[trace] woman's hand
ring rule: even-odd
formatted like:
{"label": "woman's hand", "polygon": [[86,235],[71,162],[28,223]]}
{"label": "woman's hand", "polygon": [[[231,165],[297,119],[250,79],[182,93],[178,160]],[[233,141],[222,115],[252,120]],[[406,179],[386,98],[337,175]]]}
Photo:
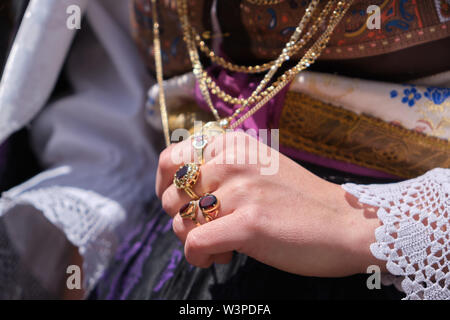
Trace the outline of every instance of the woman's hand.
{"label": "woman's hand", "polygon": [[[375,259],[369,251],[369,245],[375,241],[374,231],[379,225],[375,208],[360,205],[355,198],[346,193],[340,186],[330,183],[312,174],[288,158],[244,133],[228,133],[214,139],[207,147],[206,151],[216,149],[201,167],[200,177],[193,189],[200,196],[207,192],[212,193],[221,201],[218,217],[213,221],[197,226],[190,219],[183,219],[177,213],[181,206],[190,200],[185,192],[176,188],[172,182],[174,174],[181,165],[173,162],[173,155],[192,150],[190,140],[171,146],[161,154],[157,177],[156,191],[166,212],[174,218],[173,225],[174,232],[185,244],[185,254],[188,262],[199,267],[207,267],[214,263],[226,263],[230,261],[234,250],[243,253],[269,265],[288,272],[309,276],[334,277],[366,272],[367,265],[377,264],[384,270],[384,263]],[[276,155],[279,159],[279,170],[273,175],[261,175],[263,165],[259,159],[256,164],[248,164],[250,154],[256,152]],[[245,145],[227,144],[223,147],[216,148],[225,137],[234,138],[238,141],[246,141]],[[219,164],[225,159],[237,159],[241,155],[247,164]],[[258,151],[249,149],[251,145],[256,146]]]}

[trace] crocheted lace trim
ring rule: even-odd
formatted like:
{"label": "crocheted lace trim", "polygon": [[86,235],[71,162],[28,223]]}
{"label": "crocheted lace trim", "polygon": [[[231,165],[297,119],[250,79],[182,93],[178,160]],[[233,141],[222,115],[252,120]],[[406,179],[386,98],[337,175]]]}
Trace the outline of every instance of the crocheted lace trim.
{"label": "crocheted lace trim", "polygon": [[398,183],[377,185],[366,185],[346,184],[342,186],[346,191],[358,198],[361,203],[379,207],[378,216],[382,225],[375,230],[376,241],[370,248],[373,255],[378,259],[387,261],[387,269],[392,275],[384,279],[383,283],[398,283],[406,294],[406,299],[450,299],[450,275],[449,270],[450,252],[449,248],[450,232],[449,216],[450,212],[450,169],[436,168],[417,178]]}

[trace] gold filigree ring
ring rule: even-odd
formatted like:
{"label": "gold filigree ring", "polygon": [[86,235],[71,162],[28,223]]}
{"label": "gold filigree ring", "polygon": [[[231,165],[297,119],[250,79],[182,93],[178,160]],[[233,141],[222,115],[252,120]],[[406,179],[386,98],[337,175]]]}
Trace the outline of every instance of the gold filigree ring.
{"label": "gold filigree ring", "polygon": [[182,219],[189,219],[198,224],[197,219],[197,214],[198,208],[197,201],[194,201],[194,200],[187,203],[180,208],[179,213]]}
{"label": "gold filigree ring", "polygon": [[174,179],[173,181],[175,185],[178,189],[183,189],[191,198],[195,200],[200,198],[196,194],[192,189],[199,177],[200,173],[200,166],[194,163],[190,163],[181,166],[174,175]]}

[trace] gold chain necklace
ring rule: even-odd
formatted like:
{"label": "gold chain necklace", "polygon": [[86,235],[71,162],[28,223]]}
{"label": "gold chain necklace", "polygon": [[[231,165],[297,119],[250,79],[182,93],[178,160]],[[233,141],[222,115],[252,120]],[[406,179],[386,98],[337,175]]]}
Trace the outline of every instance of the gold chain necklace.
{"label": "gold chain necklace", "polygon": [[[192,29],[189,28],[188,11],[186,0],[177,0],[177,8],[182,22],[185,40],[193,67],[193,72],[199,82],[199,86],[202,93],[217,122],[210,123],[210,127],[220,128],[224,128],[228,127],[234,129],[250,117],[262,107],[279,92],[300,72],[308,67],[315,61],[326,46],[335,27],[341,20],[350,6],[352,0],[338,2],[330,17],[330,22],[325,31],[316,41],[301,59],[296,66],[290,69],[277,79],[273,84],[263,91],[262,90],[268,83],[282,63],[289,58],[289,54],[294,52],[291,48],[296,45],[302,30],[299,30],[303,20],[308,21],[312,14],[313,10],[319,1],[312,1],[312,7],[308,8],[299,26],[296,30],[298,34],[288,42],[280,57],[270,66],[270,70],[264,79],[249,99],[229,117],[225,119],[221,119],[211,100],[207,83],[214,83],[204,70],[201,64],[196,45],[195,39],[192,38]],[[156,0],[151,0],[153,17],[153,27],[156,73],[159,90],[159,100],[166,145],[170,143],[167,109],[164,91],[162,60],[158,18],[156,4]],[[256,103],[255,97],[260,91],[262,97],[259,102],[233,123],[231,123],[248,105],[248,103]],[[306,26],[306,21],[302,24]]]}
{"label": "gold chain necklace", "polygon": [[[272,85],[263,91],[275,73],[285,60],[289,59],[289,48],[295,45],[299,38],[300,34],[312,15],[319,1],[312,1],[298,27],[284,49],[279,57],[259,85],[249,98],[239,100],[244,103],[229,118],[221,120],[221,126],[234,128],[243,121],[233,123],[230,127],[230,122],[234,119],[250,104],[261,101],[247,112],[254,113],[253,109],[259,110],[262,105],[260,102],[270,100],[265,97],[272,97],[277,93],[299,72],[306,68],[315,61],[326,45],[334,28],[344,15],[351,1],[339,1],[330,18],[330,23],[325,31],[307,52],[296,67],[289,70],[284,74]],[[218,93],[224,95],[218,88],[204,70],[201,63],[196,50],[195,44],[192,40],[192,34],[189,27],[187,4],[186,0],[178,0],[177,5],[183,30],[184,38],[188,47],[195,75],[199,83],[200,89],[209,107],[218,119],[218,114],[213,105],[209,94],[208,87],[212,87],[211,93]],[[233,97],[225,96],[225,101],[232,101]],[[335,3],[337,1],[329,1]]]}
{"label": "gold chain necklace", "polygon": [[248,2],[255,5],[274,5],[279,4],[283,2],[283,0],[245,0]]}
{"label": "gold chain necklace", "polygon": [[[228,61],[222,57],[214,53],[206,44],[202,39],[202,37],[196,31],[194,27],[190,26],[196,42],[197,47],[214,63],[223,67],[228,70],[236,72],[249,73],[258,73],[269,70],[276,62],[276,60],[259,65],[251,66],[243,66],[234,64]],[[320,25],[330,11],[332,7],[333,1],[329,1],[325,7],[320,14],[316,19],[310,30],[297,42],[293,45],[288,48],[288,52],[289,56],[296,54],[314,35],[317,31]]]}
{"label": "gold chain necklace", "polygon": [[320,55],[320,54],[325,48],[328,43],[332,33],[337,25],[342,19],[353,1],[351,0],[345,2],[341,1],[338,3],[337,8],[333,11],[330,23],[325,31],[314,44],[306,53],[296,66],[290,69],[280,77],[281,85],[274,89],[257,104],[248,111],[230,126],[231,129],[234,129],[240,125],[260,109],[288,84],[296,75],[310,66]]}
{"label": "gold chain necklace", "polygon": [[[215,63],[231,71],[249,73],[258,73],[269,70],[271,68],[276,64],[276,60],[259,66],[259,65],[247,67],[248,66],[239,66],[227,61],[223,58],[217,55],[209,49],[192,27],[192,29],[197,45],[201,51]],[[237,105],[253,104],[261,100],[268,93],[264,91],[252,97],[246,99],[234,97],[224,92],[208,74],[203,70],[203,77],[206,78],[206,83],[211,92],[225,102]],[[332,8],[333,1],[329,1],[315,21],[311,28],[297,43],[291,41],[291,46],[287,46],[287,51],[289,58],[301,49],[314,35],[318,29],[320,24]],[[270,93],[279,82],[280,81],[275,81],[272,86],[267,88]]]}
{"label": "gold chain necklace", "polygon": [[[222,119],[221,125],[227,127],[232,119],[236,117],[253,101],[260,100],[258,96],[261,92],[261,96],[266,96],[269,90],[263,90],[267,85],[284,62],[289,59],[289,47],[296,43],[305,27],[311,18],[313,13],[317,7],[319,0],[312,0],[298,26],[291,37],[285,48],[275,62],[256,89],[252,93],[250,97],[244,100],[242,107],[237,109],[231,117],[227,119]],[[198,81],[200,90],[206,102],[216,118],[219,119],[217,110],[213,106],[208,88],[207,78],[209,83],[215,81],[208,77],[204,70],[199,58],[195,43],[192,39],[193,36],[191,32],[188,16],[188,8],[186,0],[177,0],[177,7],[181,22],[185,41],[186,42],[193,67],[193,71]]]}
{"label": "gold chain necklace", "polygon": [[166,147],[170,145],[170,137],[168,115],[166,103],[164,90],[163,75],[163,68],[161,47],[158,16],[156,2],[156,0],[151,0],[152,12],[153,23],[154,49],[155,60],[156,76],[158,84],[159,90],[159,100],[161,117],[163,128],[164,136]]}

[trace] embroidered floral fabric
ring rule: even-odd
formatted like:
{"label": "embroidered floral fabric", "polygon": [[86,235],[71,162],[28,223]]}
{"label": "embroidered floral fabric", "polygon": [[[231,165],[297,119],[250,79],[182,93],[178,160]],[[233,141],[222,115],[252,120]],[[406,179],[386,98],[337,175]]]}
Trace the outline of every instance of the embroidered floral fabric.
{"label": "embroidered floral fabric", "polygon": [[[394,184],[368,185],[344,184],[343,188],[358,198],[360,202],[379,207],[378,216],[382,224],[376,231],[376,238],[377,242],[371,245],[371,251],[376,258],[387,261],[387,269],[392,275],[401,277],[401,280],[393,279],[397,283],[401,282],[401,287],[406,294],[406,299],[450,299],[450,169],[442,169],[438,168],[430,171],[421,177]],[[393,282],[391,277],[387,282]]]}

